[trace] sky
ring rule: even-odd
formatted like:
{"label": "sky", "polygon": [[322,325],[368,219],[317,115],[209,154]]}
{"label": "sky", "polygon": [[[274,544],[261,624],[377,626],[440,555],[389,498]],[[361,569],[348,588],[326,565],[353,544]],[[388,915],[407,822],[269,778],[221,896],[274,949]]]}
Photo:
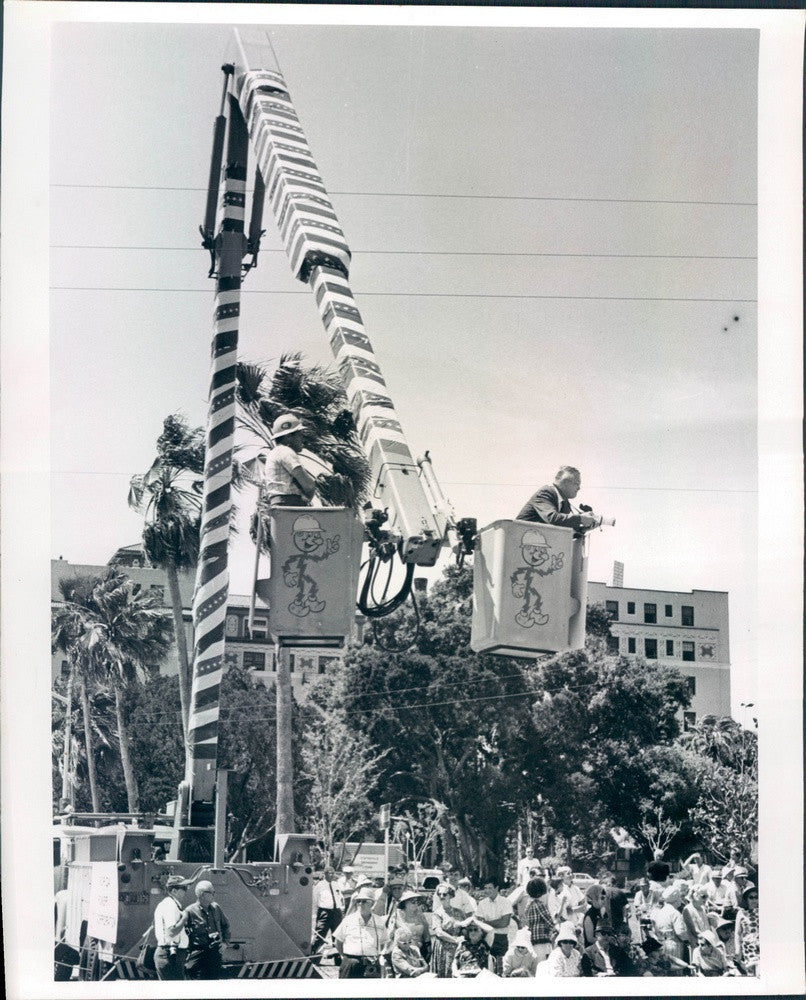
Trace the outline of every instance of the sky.
{"label": "sky", "polygon": [[[140,537],[141,522],[126,506],[128,480],[149,467],[164,416],[182,410],[193,424],[204,421],[214,291],[197,231],[203,217],[211,140],[231,22],[269,21],[271,42],[353,254],[352,288],[414,455],[428,451],[457,516],[476,516],[480,525],[512,515],[565,462],[582,469],[581,499],[618,523],[591,536],[590,579],[608,582],[618,559],[629,587],[729,591],[734,715],[747,722],[740,703],[752,701],[760,722],[763,979],[742,983],[747,993],[802,993],[802,469],[802,11],[551,10],[205,4],[43,3],[4,3],[0,375],[0,518],[3,902],[6,987],[10,997],[62,996],[50,980],[52,879],[47,864],[50,828],[49,559],[98,564]],[[246,280],[240,356],[267,363],[290,349],[327,362],[329,351],[310,289],[294,281],[270,217],[259,266]],[[233,546],[233,592],[248,590],[251,547],[241,539]],[[266,992],[257,984],[239,988],[239,996]]]}
{"label": "sky", "polygon": [[[351,249],[353,291],[415,457],[426,450],[458,517],[475,516],[480,526],[513,514],[565,462],[582,469],[581,499],[618,523],[591,538],[589,579],[610,582],[614,559],[624,563],[626,586],[729,591],[734,706],[755,701],[757,457],[757,31],[277,25],[266,30]],[[81,563],[105,563],[118,546],[137,541],[142,523],[125,505],[129,477],[149,466],[164,416],[181,410],[194,425],[205,422],[213,286],[200,240],[212,131],[231,32],[227,25],[72,24],[54,26],[51,57],[50,192],[52,555]],[[245,281],[240,357],[270,363],[284,351],[301,350],[310,362],[332,360],[310,289],[293,279],[271,214],[258,267]],[[253,556],[245,533],[232,546],[232,592],[247,593]]]}

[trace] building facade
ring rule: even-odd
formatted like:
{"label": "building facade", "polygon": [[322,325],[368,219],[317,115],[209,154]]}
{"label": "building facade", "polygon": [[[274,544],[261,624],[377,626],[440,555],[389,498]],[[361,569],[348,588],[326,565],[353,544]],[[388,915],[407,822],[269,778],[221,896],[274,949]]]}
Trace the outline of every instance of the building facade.
{"label": "building facade", "polygon": [[687,678],[691,695],[691,705],[684,715],[685,728],[690,728],[706,715],[727,716],[731,715],[728,597],[726,592],[694,590],[687,593],[616,586],[590,581],[588,585],[588,604],[604,604],[612,618],[610,648],[612,652],[627,656],[641,656],[647,660],[657,660],[675,667]]}
{"label": "building facade", "polygon": [[[257,599],[251,636],[248,626],[250,596],[229,594],[225,627],[225,660],[228,665],[237,665],[254,673],[254,679],[268,685],[272,683],[277,667],[274,644],[268,633],[268,607]],[[140,544],[118,549],[107,565],[74,564],[62,559],[51,561],[51,601],[53,607],[63,601],[59,581],[84,575],[101,576],[111,567],[119,568],[134,582],[156,597],[161,607],[171,611],[168,581],[164,571],[150,566]],[[289,670],[296,700],[304,700],[310,685],[320,676],[334,669],[341,661],[340,655],[331,649],[299,647],[290,652]],[[192,602],[196,576],[192,573],[179,573],[179,586],[183,607],[183,618],[189,654],[193,658]],[[159,671],[166,675],[175,675],[178,671],[177,651],[174,644]],[[52,679],[58,676],[68,668],[66,656],[57,649],[52,656]]]}

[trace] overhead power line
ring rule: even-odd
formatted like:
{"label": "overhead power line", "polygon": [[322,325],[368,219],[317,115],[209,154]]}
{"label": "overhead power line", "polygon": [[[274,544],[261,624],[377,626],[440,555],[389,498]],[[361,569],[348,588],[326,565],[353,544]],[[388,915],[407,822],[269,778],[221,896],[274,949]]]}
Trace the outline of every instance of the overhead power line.
{"label": "overhead power line", "polygon": [[[427,256],[472,257],[525,257],[568,258],[704,260],[758,260],[755,255],[666,254],[601,253],[583,252],[489,251],[453,251],[387,250],[356,250],[351,251],[352,255]],[[198,252],[201,247],[140,246],[114,245],[72,245],[52,244],[49,249],[68,250],[102,250],[125,251],[163,251]],[[287,253],[283,248],[262,248],[260,254],[280,254],[286,257]]]}
{"label": "overhead power line", "polygon": [[[335,191],[331,190],[329,195],[357,197],[391,197],[423,199],[513,200],[522,201],[639,204],[650,204],[739,207],[757,207],[757,201],[737,201],[682,199],[651,199],[604,197],[556,196],[528,195],[498,195],[426,192],[405,192]],[[181,186],[93,184],[66,183],[51,183],[52,188],[165,191],[206,192],[207,187]]]}
{"label": "overhead power line", "polygon": [[[474,299],[550,300],[631,301],[737,303],[756,303],[756,298],[718,298],[696,297],[585,295],[486,293],[477,293],[377,292],[357,291],[356,298],[387,297]],[[129,287],[103,286],[51,286],[50,291],[119,292],[144,292],[165,293],[170,292],[190,294],[200,293],[212,295],[213,288]],[[291,290],[271,290],[243,289],[241,294],[252,295],[310,295],[309,289]]]}

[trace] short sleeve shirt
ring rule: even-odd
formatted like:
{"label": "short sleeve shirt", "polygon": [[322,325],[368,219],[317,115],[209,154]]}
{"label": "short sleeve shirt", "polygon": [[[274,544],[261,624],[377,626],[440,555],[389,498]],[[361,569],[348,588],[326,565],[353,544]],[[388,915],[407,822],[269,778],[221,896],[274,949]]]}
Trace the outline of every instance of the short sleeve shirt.
{"label": "short sleeve shirt", "polygon": [[154,913],[154,930],[157,944],[164,946],[173,944],[180,948],[188,948],[188,936],[183,927],[178,934],[171,935],[168,931],[168,927],[174,926],[181,917],[182,911],[177,901],[172,896],[166,896],[157,906]]}
{"label": "short sleeve shirt", "polygon": [[293,471],[301,465],[298,453],[287,445],[277,444],[267,455],[263,473],[267,496],[295,494],[300,494],[300,488],[292,476]]}

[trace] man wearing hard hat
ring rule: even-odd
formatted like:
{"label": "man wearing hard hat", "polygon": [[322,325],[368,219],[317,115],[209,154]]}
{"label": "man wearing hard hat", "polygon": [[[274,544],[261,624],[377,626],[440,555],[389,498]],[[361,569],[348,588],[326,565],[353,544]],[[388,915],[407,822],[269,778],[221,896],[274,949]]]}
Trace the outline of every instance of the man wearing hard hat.
{"label": "man wearing hard hat", "polygon": [[303,468],[299,456],[303,446],[303,426],[297,417],[288,413],[280,416],[273,422],[272,431],[274,446],[267,454],[263,473],[265,494],[271,506],[308,506],[315,491],[315,478]]}
{"label": "man wearing hard hat", "polygon": [[230,931],[229,922],[221,907],[213,900],[214,888],[210,881],[200,880],[195,887],[196,902],[186,908],[187,920],[186,925],[189,941],[189,949],[184,971],[188,979],[221,979],[222,967],[222,953],[229,939]]}

